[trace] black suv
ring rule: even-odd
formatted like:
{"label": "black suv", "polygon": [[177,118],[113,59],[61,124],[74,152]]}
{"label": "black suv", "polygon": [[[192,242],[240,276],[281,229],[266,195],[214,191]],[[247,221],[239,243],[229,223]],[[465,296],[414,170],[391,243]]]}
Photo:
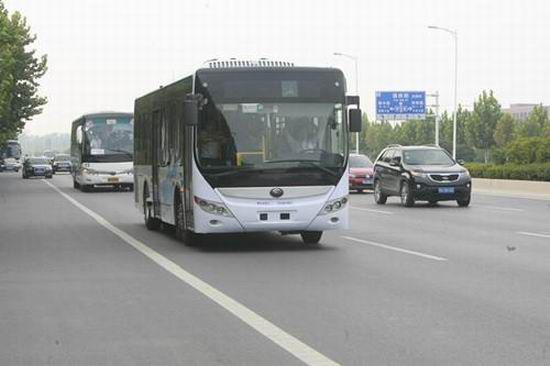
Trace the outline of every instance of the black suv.
{"label": "black suv", "polygon": [[402,205],[409,207],[413,206],[416,200],[427,201],[432,205],[439,201],[456,200],[459,206],[464,207],[470,205],[471,193],[471,178],[467,169],[461,166],[462,162],[458,163],[449,155],[447,151],[437,146],[412,146],[388,145],[379,155],[375,162],[374,169],[374,196],[376,204],[385,204],[388,196],[400,196]]}

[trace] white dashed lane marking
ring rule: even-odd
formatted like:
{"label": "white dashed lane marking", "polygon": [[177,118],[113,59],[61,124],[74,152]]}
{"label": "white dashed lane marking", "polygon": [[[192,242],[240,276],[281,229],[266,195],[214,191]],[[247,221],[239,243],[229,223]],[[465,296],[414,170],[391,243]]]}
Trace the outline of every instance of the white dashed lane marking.
{"label": "white dashed lane marking", "polygon": [[80,203],[51,183],[45,180],[44,182],[78,208],[91,217],[102,226],[173,275],[228,311],[271,341],[279,346],[303,362],[308,365],[337,365],[339,364],[314,349],[240,303],[184,269],[180,266],[115,226],[101,216]]}
{"label": "white dashed lane marking", "polygon": [[447,259],[445,258],[432,255],[415,251],[405,249],[384,244],[366,240],[356,238],[348,236],[342,236],[344,239],[361,243],[385,249],[403,253],[416,256],[425,258],[438,261],[447,261]]}

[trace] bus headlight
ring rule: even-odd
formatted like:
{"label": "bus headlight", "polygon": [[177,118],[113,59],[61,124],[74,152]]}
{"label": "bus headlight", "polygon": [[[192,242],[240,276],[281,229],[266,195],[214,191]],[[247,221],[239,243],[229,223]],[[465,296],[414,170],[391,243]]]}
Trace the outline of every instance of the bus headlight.
{"label": "bus headlight", "polygon": [[194,196],[194,200],[197,205],[204,211],[208,213],[226,217],[234,217],[224,204],[210,201]]}
{"label": "bus headlight", "polygon": [[332,213],[340,210],[344,208],[348,202],[348,198],[347,197],[343,197],[338,199],[327,202],[324,206],[319,215],[323,215]]}
{"label": "bus headlight", "polygon": [[95,175],[99,174],[96,170],[89,168],[82,168],[81,170],[81,174],[84,175]]}

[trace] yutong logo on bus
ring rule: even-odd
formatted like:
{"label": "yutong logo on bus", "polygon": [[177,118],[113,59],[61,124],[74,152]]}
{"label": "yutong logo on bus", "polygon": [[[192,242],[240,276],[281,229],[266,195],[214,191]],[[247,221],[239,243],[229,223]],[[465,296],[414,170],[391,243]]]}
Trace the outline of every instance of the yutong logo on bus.
{"label": "yutong logo on bus", "polygon": [[281,197],[284,193],[284,191],[280,188],[273,188],[272,190],[271,188],[270,194],[272,197],[277,198]]}

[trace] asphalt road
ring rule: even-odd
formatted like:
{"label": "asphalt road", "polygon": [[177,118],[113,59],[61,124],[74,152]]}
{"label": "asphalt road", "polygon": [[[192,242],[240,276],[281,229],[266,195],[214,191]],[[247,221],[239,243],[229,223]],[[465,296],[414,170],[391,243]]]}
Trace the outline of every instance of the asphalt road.
{"label": "asphalt road", "polygon": [[[382,207],[374,204],[371,194],[351,195],[351,229],[345,232],[326,232],[319,247],[305,247],[298,237],[267,234],[215,236],[198,247],[188,247],[175,240],[169,232],[148,232],[133,204],[133,193],[103,191],[84,194],[73,189],[70,176],[57,176],[47,181],[61,190],[57,191],[41,179],[22,180],[19,174],[0,173],[0,365],[298,365],[314,351],[318,352],[316,363],[355,365],[550,365],[550,201],[475,195],[470,208],[458,208],[455,203],[402,208],[395,197]],[[226,296],[253,312],[253,316],[238,317],[219,296]],[[182,271],[203,280],[204,293],[176,275]],[[262,321],[270,322],[264,334],[253,326]],[[130,244],[136,240],[145,245],[145,255]],[[284,347],[285,339],[296,340],[291,351]],[[271,325],[287,335],[283,340]]]}

